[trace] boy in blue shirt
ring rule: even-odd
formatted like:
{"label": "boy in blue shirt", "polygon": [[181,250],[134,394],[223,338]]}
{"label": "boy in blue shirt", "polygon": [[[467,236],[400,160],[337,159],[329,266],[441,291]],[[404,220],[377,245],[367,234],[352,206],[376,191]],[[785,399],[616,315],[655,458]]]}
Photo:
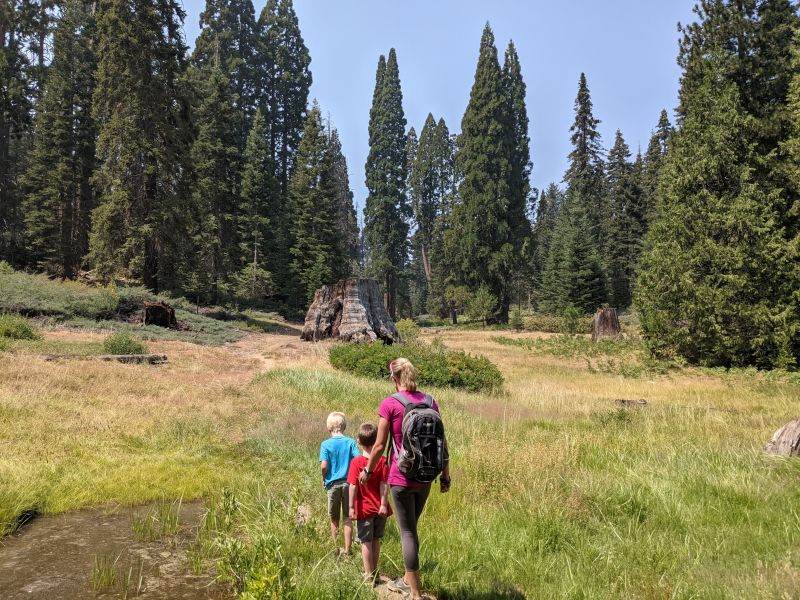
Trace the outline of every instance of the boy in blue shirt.
{"label": "boy in blue shirt", "polygon": [[339,554],[351,555],[352,533],[352,521],[349,515],[349,485],[347,481],[348,472],[351,460],[360,455],[356,442],[351,438],[343,435],[346,427],[345,415],[340,412],[332,412],[327,418],[327,428],[331,437],[322,442],[320,449],[320,463],[323,481],[323,485],[327,491],[328,503],[328,510],[331,522],[331,534],[334,545],[337,545],[340,517],[344,515],[344,548]]}

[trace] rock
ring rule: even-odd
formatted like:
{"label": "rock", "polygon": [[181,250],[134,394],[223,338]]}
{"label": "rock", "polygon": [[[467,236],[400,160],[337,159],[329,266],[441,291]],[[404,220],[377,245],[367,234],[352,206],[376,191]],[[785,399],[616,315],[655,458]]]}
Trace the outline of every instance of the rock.
{"label": "rock", "polygon": [[767,445],[765,449],[767,453],[785,456],[800,456],[800,416],[798,418],[786,424],[775,432],[771,440]]}
{"label": "rock", "polygon": [[174,309],[169,304],[162,302],[149,302],[145,301],[143,307],[143,316],[142,323],[145,325],[155,325],[167,328],[177,329],[178,327]]}
{"label": "rock", "polygon": [[400,337],[394,323],[384,307],[383,298],[376,281],[368,279],[348,278],[330,286],[326,285],[317,290],[311,305],[306,316],[301,338],[306,341],[315,341],[327,338],[359,342],[373,342],[380,339],[389,344],[399,341]]}
{"label": "rock", "polygon": [[603,339],[610,338],[615,339],[619,337],[621,330],[616,308],[600,308],[595,314],[592,321],[592,340],[597,341]]}

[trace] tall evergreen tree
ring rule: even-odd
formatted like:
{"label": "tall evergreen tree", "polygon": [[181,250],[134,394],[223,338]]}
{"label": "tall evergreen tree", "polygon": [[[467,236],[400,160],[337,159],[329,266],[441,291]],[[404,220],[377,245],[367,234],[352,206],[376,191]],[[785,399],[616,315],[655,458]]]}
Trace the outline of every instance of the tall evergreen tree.
{"label": "tall evergreen tree", "polygon": [[271,266],[275,264],[274,250],[276,237],[286,235],[284,231],[277,230],[270,218],[280,204],[272,159],[267,142],[265,119],[258,108],[252,121],[243,159],[242,180],[237,222],[237,237],[239,245],[239,270],[236,277],[236,296],[257,304],[263,304],[273,292]]}
{"label": "tall evergreen tree", "polygon": [[330,218],[337,213],[336,196],[332,178],[332,163],[328,145],[328,137],[324,128],[319,106],[315,103],[309,112],[297,156],[297,161],[290,187],[290,203],[293,217],[291,228],[292,238],[291,255],[292,259],[291,266],[296,278],[297,291],[295,308],[302,309],[310,302],[316,289],[332,280],[340,257],[336,251],[339,240],[335,219]]}
{"label": "tall evergreen tree", "polygon": [[24,184],[26,195],[23,207],[31,259],[45,271],[67,278],[74,278],[88,249],[89,219],[94,203],[94,194],[90,181],[95,165],[95,144],[96,128],[91,114],[95,64],[94,47],[94,17],[83,0],[67,0],[55,31],[52,61],[47,74],[46,90],[37,110],[34,140]]}
{"label": "tall evergreen tree", "polygon": [[533,228],[533,245],[534,251],[532,269],[535,284],[537,288],[541,287],[541,278],[544,270],[563,199],[563,193],[555,183],[551,183],[546,189],[541,192],[536,207],[535,222]]}
{"label": "tall evergreen tree", "polygon": [[640,185],[641,157],[633,165],[630,161],[630,150],[619,129],[616,134],[615,143],[608,155],[607,166],[608,192],[610,215],[608,235],[604,255],[609,282],[609,300],[613,307],[625,308],[631,304],[632,290],[645,231],[643,196]]}
{"label": "tall evergreen tree", "polygon": [[509,183],[511,172],[511,147],[514,142],[509,126],[509,106],[492,30],[487,23],[483,31],[477,68],[468,106],[463,118],[457,158],[458,168],[463,175],[459,188],[459,202],[454,208],[452,217],[453,228],[459,232],[459,239],[451,235],[453,253],[458,257],[459,276],[473,291],[484,285],[498,300],[498,319],[507,321],[510,302],[510,287],[515,265],[514,239],[508,213],[512,202]]}
{"label": "tall evergreen tree", "polygon": [[508,220],[510,225],[515,255],[519,257],[515,270],[525,270],[529,264],[533,248],[530,248],[531,224],[527,216],[527,210],[531,193],[530,180],[532,166],[530,155],[529,121],[525,100],[526,86],[522,77],[521,66],[514,42],[510,41],[505,54],[503,69],[503,80],[508,106],[508,127],[511,136],[509,182],[510,203],[508,210]]}
{"label": "tall evergreen tree", "polygon": [[93,180],[99,194],[99,204],[93,212],[93,228],[90,240],[92,262],[104,276],[123,275],[140,278],[147,287],[156,290],[179,288],[182,261],[188,252],[186,196],[182,188],[187,152],[187,104],[180,80],[185,60],[182,26],[183,11],[177,0],[100,0],[99,6],[96,84],[93,101],[93,113],[100,127],[96,153],[101,165]]}
{"label": "tall evergreen tree", "polygon": [[30,127],[33,89],[30,73],[30,66],[25,50],[31,27],[29,4],[26,0],[14,0],[0,5],[0,92],[0,259],[22,267],[24,259],[24,225],[21,208],[22,197],[18,179],[24,168],[24,151],[25,139]]}
{"label": "tall evergreen tree", "polygon": [[365,218],[364,228],[369,251],[369,269],[383,283],[386,309],[393,318],[396,313],[396,300],[399,277],[404,270],[407,259],[408,218],[410,213],[406,195],[406,121],[403,111],[399,72],[395,50],[391,48],[387,62],[382,56],[379,61],[369,125],[370,149],[366,164],[366,184],[368,191],[364,212]]}
{"label": "tall evergreen tree", "polygon": [[569,155],[569,167],[565,175],[565,179],[572,197],[582,204],[590,225],[596,248],[600,249],[604,246],[608,219],[608,212],[603,169],[601,138],[597,128],[600,122],[593,114],[593,107],[585,73],[581,73],[578,92],[575,102],[575,120],[570,129],[573,148]]}
{"label": "tall evergreen tree", "polygon": [[268,139],[276,169],[276,175],[281,193],[286,193],[300,139],[304,128],[309,91],[312,81],[310,69],[311,57],[302,37],[292,0],[268,0],[260,15],[257,25],[256,60],[258,67],[256,75],[257,84],[256,99],[268,123]]}
{"label": "tall evergreen tree", "polygon": [[673,132],[673,129],[666,110],[662,110],[656,128],[651,137],[643,161],[641,177],[641,185],[644,196],[645,212],[645,229],[649,221],[650,216],[655,206],[655,199],[658,182],[658,178],[666,156],[669,141]]}
{"label": "tall evergreen tree", "polygon": [[330,176],[332,181],[336,210],[336,224],[338,241],[337,250],[339,257],[334,261],[333,278],[337,280],[351,275],[357,271],[359,247],[359,233],[353,193],[350,187],[348,169],[346,159],[343,153],[338,131],[334,128],[329,126],[328,143],[328,150],[331,171]]}
{"label": "tall evergreen tree", "polygon": [[220,68],[229,81],[237,118],[235,123],[237,142],[240,150],[244,150],[250,123],[256,108],[256,84],[255,77],[256,63],[255,48],[256,40],[255,36],[256,22],[252,0],[206,0],[205,8],[200,15],[200,32],[196,40],[192,60],[193,65],[202,73],[209,74],[211,68]]}
{"label": "tall evergreen tree", "polygon": [[769,192],[756,179],[752,165],[758,157],[757,143],[741,134],[753,125],[753,118],[745,112],[736,83],[725,77],[730,68],[725,56],[712,53],[702,62],[694,62],[692,68],[705,73],[702,80],[692,73],[692,89],[682,90],[683,125],[675,135],[661,176],[656,219],[651,228],[636,295],[644,333],[654,350],[676,352],[693,362],[725,366],[755,365],[765,367],[795,363],[798,329],[797,313],[792,307],[790,287],[798,282],[790,275],[797,270],[780,228],[776,227],[779,203],[776,192]]}
{"label": "tall evergreen tree", "polygon": [[190,157],[195,170],[192,188],[193,204],[198,211],[192,231],[198,262],[192,284],[193,291],[209,302],[218,303],[227,296],[230,276],[235,271],[238,252],[236,240],[236,215],[238,204],[240,164],[237,135],[239,118],[229,80],[222,70],[221,63],[215,63],[196,73],[204,78],[199,82],[200,102],[196,113],[197,131]]}

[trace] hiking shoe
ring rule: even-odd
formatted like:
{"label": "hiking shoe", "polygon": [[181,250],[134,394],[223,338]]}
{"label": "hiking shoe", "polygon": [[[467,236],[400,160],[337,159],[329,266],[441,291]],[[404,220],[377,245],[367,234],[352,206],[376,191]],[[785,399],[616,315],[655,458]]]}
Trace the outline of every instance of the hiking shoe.
{"label": "hiking shoe", "polygon": [[387,584],[387,588],[391,591],[401,593],[405,595],[410,595],[411,591],[410,585],[409,587],[402,576],[397,579],[391,581]]}
{"label": "hiking shoe", "polygon": [[352,558],[353,555],[352,550],[348,552],[343,549],[339,549],[337,558],[340,560],[345,560],[351,558]]}

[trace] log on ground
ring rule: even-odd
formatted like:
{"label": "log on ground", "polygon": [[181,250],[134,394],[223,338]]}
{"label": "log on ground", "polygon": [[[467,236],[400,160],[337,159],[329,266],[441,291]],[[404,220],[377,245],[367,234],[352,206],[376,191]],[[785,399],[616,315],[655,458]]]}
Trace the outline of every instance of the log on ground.
{"label": "log on ground", "polygon": [[166,355],[154,354],[133,354],[131,355],[101,355],[97,358],[104,361],[116,361],[124,363],[129,363],[164,364],[168,360]]}
{"label": "log on ground", "polygon": [[771,440],[767,445],[765,449],[767,453],[785,456],[800,456],[800,416],[798,418],[786,424],[775,432]]}

